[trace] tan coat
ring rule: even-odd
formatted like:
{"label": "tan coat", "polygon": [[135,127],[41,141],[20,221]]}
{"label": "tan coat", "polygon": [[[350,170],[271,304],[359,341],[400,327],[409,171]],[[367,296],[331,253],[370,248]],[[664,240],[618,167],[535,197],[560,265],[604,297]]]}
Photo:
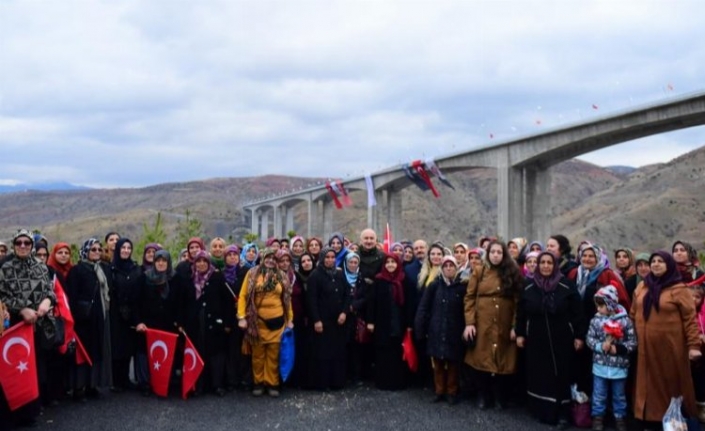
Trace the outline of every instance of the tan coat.
{"label": "tan coat", "polygon": [[517,355],[517,348],[515,342],[510,339],[510,332],[514,327],[518,300],[519,288],[514,296],[508,297],[503,296],[501,282],[497,271],[486,267],[483,271],[474,270],[469,282],[464,300],[465,308],[465,325],[475,325],[477,332],[477,343],[474,349],[469,349],[465,356],[465,362],[476,370],[499,374],[511,374],[516,371]]}
{"label": "tan coat", "polygon": [[643,318],[643,304],[647,288],[642,281],[635,291],[630,316],[634,322],[638,341],[637,352],[638,352],[634,414],[637,419],[651,421],[661,421],[670,403],[671,397],[684,396],[683,406],[691,417],[697,413],[689,359],[688,349],[700,349],[700,344],[693,300],[688,288],[682,283],[662,290],[659,303],[660,311],[652,309],[647,322]]}

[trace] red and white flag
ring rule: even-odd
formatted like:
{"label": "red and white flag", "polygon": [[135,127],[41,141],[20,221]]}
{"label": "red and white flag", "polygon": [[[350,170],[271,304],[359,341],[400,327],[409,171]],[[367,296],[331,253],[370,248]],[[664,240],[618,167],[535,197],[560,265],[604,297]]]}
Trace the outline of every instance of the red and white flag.
{"label": "red and white flag", "polygon": [[391,231],[388,223],[387,222],[386,226],[385,235],[384,233],[383,248],[384,252],[388,254],[391,253],[392,240],[392,236]]}
{"label": "red and white flag", "polygon": [[65,327],[65,333],[64,344],[58,348],[59,352],[63,354],[67,352],[69,344],[74,340],[76,344],[75,363],[79,365],[87,363],[92,367],[92,361],[74,330],[75,322],[70,309],[68,299],[62,285],[56,276],[54,279],[54,290],[57,300],[57,304],[53,310],[55,316],[63,318]]}
{"label": "red and white flag", "polygon": [[39,397],[39,392],[36,363],[34,349],[34,337],[33,326],[21,322],[7,330],[0,339],[0,351],[2,355],[0,362],[0,383],[10,410],[14,411]]}
{"label": "red and white flag", "polygon": [[197,381],[204,368],[204,362],[189,338],[185,334],[185,343],[182,374],[182,398],[187,400],[187,395],[191,390],[195,389]]}
{"label": "red and white flag", "polygon": [[176,347],[178,335],[173,333],[151,329],[147,329],[146,334],[149,369],[150,367],[151,386],[154,393],[165,398],[168,394],[168,390]]}

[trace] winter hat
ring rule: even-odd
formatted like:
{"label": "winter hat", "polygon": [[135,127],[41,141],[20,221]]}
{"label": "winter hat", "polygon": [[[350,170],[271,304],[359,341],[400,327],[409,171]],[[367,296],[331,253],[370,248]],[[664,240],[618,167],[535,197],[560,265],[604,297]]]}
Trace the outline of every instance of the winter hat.
{"label": "winter hat", "polygon": [[598,290],[594,297],[603,299],[607,307],[611,312],[616,312],[618,305],[618,296],[617,289],[611,284],[603,287]]}
{"label": "winter hat", "polygon": [[34,240],[33,236],[29,230],[25,229],[19,229],[15,234],[12,239],[13,244],[17,239],[21,237],[24,237],[28,238],[34,245]]}
{"label": "winter hat", "polygon": [[641,261],[646,262],[648,265],[650,258],[650,254],[648,253],[638,253],[635,257],[635,264]]}

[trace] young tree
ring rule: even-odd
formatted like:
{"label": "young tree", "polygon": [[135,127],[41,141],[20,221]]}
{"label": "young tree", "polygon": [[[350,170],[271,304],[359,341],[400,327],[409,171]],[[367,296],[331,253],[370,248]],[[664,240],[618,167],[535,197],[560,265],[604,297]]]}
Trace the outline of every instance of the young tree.
{"label": "young tree", "polygon": [[141,259],[146,245],[150,243],[165,244],[167,239],[166,233],[164,229],[161,212],[157,212],[153,227],[144,222],[143,226],[143,232],[139,242],[135,246],[133,253],[133,258],[137,260]]}
{"label": "young tree", "polygon": [[177,221],[177,225],[174,238],[169,244],[168,248],[172,256],[177,256],[179,251],[187,245],[189,239],[195,237],[203,237],[203,228],[201,220],[193,216],[188,208],[185,213],[185,219]]}
{"label": "young tree", "polygon": [[287,233],[288,238],[291,239],[297,235],[296,231],[294,230],[289,230]]}
{"label": "young tree", "polygon": [[258,239],[258,235],[254,233],[249,233],[244,236],[245,243],[252,243],[257,241]]}

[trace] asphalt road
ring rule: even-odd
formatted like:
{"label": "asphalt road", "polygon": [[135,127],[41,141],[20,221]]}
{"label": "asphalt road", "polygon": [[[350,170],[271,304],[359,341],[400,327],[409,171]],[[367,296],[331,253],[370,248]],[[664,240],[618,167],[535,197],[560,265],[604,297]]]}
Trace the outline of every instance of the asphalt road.
{"label": "asphalt road", "polygon": [[174,396],[166,400],[143,396],[137,393],[108,394],[102,399],[80,404],[69,401],[63,402],[60,406],[46,409],[40,419],[39,429],[55,431],[97,430],[101,431],[120,430],[161,430],[198,431],[271,430],[374,431],[457,430],[548,430],[554,427],[537,423],[520,407],[501,411],[480,411],[468,400],[452,406],[445,403],[435,404],[429,403],[433,397],[430,390],[411,389],[399,392],[386,392],[365,386],[327,393],[295,390],[284,390],[278,400],[265,396],[257,399],[247,392],[237,391],[220,398],[213,395],[206,395],[185,401]]}

